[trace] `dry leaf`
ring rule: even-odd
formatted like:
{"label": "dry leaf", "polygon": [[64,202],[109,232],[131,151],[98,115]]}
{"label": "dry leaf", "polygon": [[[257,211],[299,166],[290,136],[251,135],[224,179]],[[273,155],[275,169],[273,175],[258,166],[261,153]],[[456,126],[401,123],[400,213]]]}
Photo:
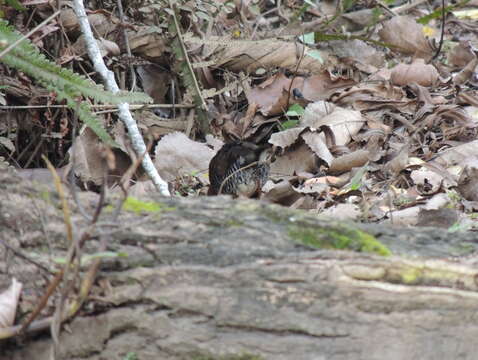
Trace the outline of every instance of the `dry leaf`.
{"label": "dry leaf", "polygon": [[296,127],[275,133],[271,135],[269,142],[273,145],[285,149],[294,144],[298,141],[299,135],[303,132],[305,128],[300,128]]}
{"label": "dry leaf", "polygon": [[348,220],[346,219],[353,220],[359,218],[361,215],[361,211],[358,205],[354,204],[346,203],[340,203],[321,211],[321,215],[333,218],[339,220]]}
{"label": "dry leaf", "polygon": [[[248,40],[233,40],[225,38],[218,38],[210,37],[206,40],[198,39],[193,40],[198,44],[206,42],[212,43],[216,42],[219,46],[214,55],[214,60],[217,66],[223,67],[235,72],[243,71],[247,73],[252,73],[260,68],[271,69],[275,68],[288,69],[294,71],[307,71],[318,74],[324,70],[328,55],[326,51],[321,51],[323,63],[319,62],[314,58],[306,55],[312,50],[296,42],[269,39],[265,40],[252,41]],[[299,64],[299,68],[297,70],[297,64]]]}
{"label": "dry leaf", "polygon": [[301,144],[299,146],[287,151],[282,155],[276,158],[276,159],[271,165],[271,174],[274,175],[290,176],[302,172],[316,173],[318,170],[317,157],[306,144]]}
{"label": "dry leaf", "polygon": [[385,22],[382,29],[378,33],[380,37],[381,41],[394,45],[398,51],[400,51],[405,54],[412,55],[428,59],[433,53],[432,49],[423,33],[423,26],[419,24],[413,19],[411,17],[403,16],[396,16]]}
{"label": "dry leaf", "polygon": [[453,66],[457,68],[463,68],[471,61],[475,58],[475,56],[472,50],[472,45],[468,42],[461,42],[452,48],[447,54],[448,63]]}
{"label": "dry leaf", "polygon": [[460,163],[477,155],[478,153],[478,139],[473,141],[456,146],[439,153],[435,161],[444,167],[447,168]]}
{"label": "dry leaf", "polygon": [[5,328],[13,325],[15,317],[17,307],[23,284],[13,278],[10,287],[6,290],[0,294],[0,328]]}
{"label": "dry leaf", "polygon": [[114,155],[114,168],[109,167],[106,161],[107,155],[105,146],[91,129],[87,127],[75,140],[74,145],[70,148],[69,152],[74,164],[74,171],[79,180],[85,184],[92,183],[96,185],[101,185],[105,174],[108,174],[107,181],[110,185],[120,180],[122,176],[131,165],[131,159],[126,153],[119,149],[115,148],[111,150]]}
{"label": "dry leaf", "polygon": [[155,149],[155,158],[154,163],[157,168],[159,173],[164,180],[171,181],[183,175],[198,175],[203,182],[208,184],[209,182],[207,174],[210,161],[215,154],[215,152],[203,143],[196,142],[190,139],[183,133],[176,132],[164,136],[158,143]]}
{"label": "dry leaf", "polygon": [[360,167],[366,164],[369,160],[369,152],[366,150],[358,150],[351,153],[346,154],[334,159],[331,164],[328,171],[329,174],[341,174],[351,170],[350,169]]}
{"label": "dry leaf", "polygon": [[284,180],[277,183],[273,183],[272,181],[268,181],[263,187],[262,189],[265,194],[262,199],[286,206],[290,206],[303,196],[296,192],[292,186],[289,181]]}
{"label": "dry leaf", "polygon": [[249,103],[250,104],[256,103],[260,112],[266,116],[271,116],[280,114],[286,112],[289,106],[295,103],[294,98],[289,91],[295,88],[302,88],[303,84],[303,78],[298,77],[293,79],[293,81],[281,73],[278,73],[257,86],[253,87],[247,95]]}
{"label": "dry leaf", "polygon": [[328,148],[323,139],[323,135],[315,131],[308,131],[300,135],[304,141],[317,156],[317,157],[323,161],[329,166],[334,158]]}
{"label": "dry leaf", "polygon": [[402,86],[414,83],[427,87],[435,85],[439,79],[439,73],[433,65],[429,64],[425,64],[424,59],[416,59],[413,63],[409,65],[401,63],[396,66],[392,69],[391,78],[391,82],[396,85]]}
{"label": "dry leaf", "polygon": [[348,144],[353,136],[357,134],[362,127],[365,121],[359,111],[344,109],[336,106],[329,115],[322,116],[322,114],[314,111],[315,107],[309,105],[306,109],[303,117],[300,122],[300,125],[305,127],[308,126],[312,128],[319,128],[322,126],[328,126],[334,135],[335,139],[335,144],[338,146],[342,146]]}
{"label": "dry leaf", "polygon": [[145,27],[140,27],[138,31],[127,31],[129,43],[131,50],[135,55],[144,57],[150,59],[155,59],[161,57],[166,49],[166,44],[167,38],[155,27],[143,26]]}

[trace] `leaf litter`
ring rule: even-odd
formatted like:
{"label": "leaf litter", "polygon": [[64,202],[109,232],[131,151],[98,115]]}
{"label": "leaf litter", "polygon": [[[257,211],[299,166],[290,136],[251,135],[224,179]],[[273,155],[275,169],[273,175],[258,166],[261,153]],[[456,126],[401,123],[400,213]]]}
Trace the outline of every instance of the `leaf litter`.
{"label": "leaf litter", "polygon": [[[203,196],[209,184],[207,173],[208,163],[224,142],[243,140],[270,145],[275,149],[269,181],[263,186],[263,200],[331,216],[367,221],[461,229],[474,228],[478,204],[477,75],[477,26],[468,16],[473,16],[471,3],[447,13],[441,54],[434,59],[440,40],[441,20],[427,4],[398,3],[391,7],[360,3],[344,9],[325,1],[316,6],[308,2],[287,2],[279,7],[269,2],[251,2],[245,7],[239,2],[183,2],[178,12],[188,59],[174,57],[174,35],[170,30],[172,10],[165,5],[139,1],[138,6],[126,9],[126,17],[121,19],[114,10],[117,5],[105,2],[105,10],[91,9],[89,16],[104,51],[102,55],[115,71],[124,89],[144,91],[154,99],[156,105],[134,108],[134,114],[155,158],[155,165],[178,196]],[[113,186],[135,160],[126,132],[117,122],[113,108],[97,108],[97,114],[121,148],[107,151],[90,130],[76,131],[76,139],[72,139],[74,123],[68,110],[58,105],[54,94],[45,90],[30,78],[1,65],[0,96],[0,155],[23,172],[31,172],[43,166],[39,155],[45,152],[58,167],[74,166],[76,181],[87,188],[101,185],[106,171],[108,185]],[[70,66],[98,81],[97,75],[86,72],[90,65],[81,42],[78,24],[70,5],[66,2],[59,19],[35,35],[34,42],[64,66]],[[53,12],[47,2],[39,2],[27,11],[37,10],[31,25]],[[199,85],[200,95],[185,81],[185,61],[189,62]],[[136,194],[152,190],[140,173],[131,179],[137,184],[130,190]],[[208,131],[199,125],[198,96],[207,106]],[[4,16],[23,31],[26,24],[18,13],[8,9]],[[14,106],[29,106],[28,111]],[[107,157],[115,159],[106,164]]]}

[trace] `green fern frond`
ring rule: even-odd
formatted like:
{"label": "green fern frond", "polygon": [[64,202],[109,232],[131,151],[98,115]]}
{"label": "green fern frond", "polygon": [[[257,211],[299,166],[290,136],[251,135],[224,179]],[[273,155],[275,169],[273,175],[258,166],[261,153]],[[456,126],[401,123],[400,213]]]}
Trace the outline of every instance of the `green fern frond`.
{"label": "green fern frond", "polygon": [[[100,121],[96,119],[85,102],[78,108],[76,99],[80,96],[89,97],[97,101],[114,104],[125,103],[150,102],[151,98],[143,93],[132,93],[120,92],[115,94],[105,91],[103,87],[86,78],[68,69],[59,66],[45,57],[27,38],[20,42],[10,51],[1,57],[0,61],[13,68],[20,70],[36,79],[44,86],[57,93],[60,98],[66,100],[68,106],[74,110],[78,110],[79,118],[97,134],[102,140],[111,145],[115,143],[102,126]],[[17,32],[3,20],[0,19],[0,51],[23,37]]]}
{"label": "green fern frond", "polygon": [[118,145],[111,137],[105,129],[100,121],[92,112],[88,103],[83,101],[79,102],[77,101],[77,97],[74,96],[67,91],[58,91],[58,89],[50,85],[42,84],[49,90],[56,91],[58,100],[66,100],[67,105],[77,113],[79,119],[85,124],[92,129],[95,134],[100,138],[102,142],[110,146],[114,147],[118,147]]}
{"label": "green fern frond", "polygon": [[[127,102],[132,103],[138,102],[142,103],[151,101],[150,97],[143,93],[126,93],[122,92],[114,94],[105,91],[103,87],[80,75],[68,69],[59,66],[46,58],[36,47],[32,45],[28,39],[22,41],[9,52],[2,57],[1,61],[12,67],[16,68],[35,78],[46,82],[62,89],[67,86],[71,87],[75,91],[79,94],[89,97],[101,102],[116,104]],[[22,35],[18,33],[4,21],[0,19],[0,39],[5,47],[21,38]]]}

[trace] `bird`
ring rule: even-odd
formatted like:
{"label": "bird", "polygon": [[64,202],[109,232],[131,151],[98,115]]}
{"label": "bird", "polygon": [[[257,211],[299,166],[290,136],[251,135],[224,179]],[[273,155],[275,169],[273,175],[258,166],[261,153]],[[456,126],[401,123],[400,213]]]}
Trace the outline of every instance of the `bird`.
{"label": "bird", "polygon": [[235,141],[230,143],[226,143],[216,154],[211,160],[209,166],[209,175],[210,185],[208,195],[230,194],[234,197],[245,197],[250,198],[259,197],[262,187],[265,183],[269,175],[270,163],[272,153],[270,147],[266,145],[257,145],[253,143],[245,141]]}

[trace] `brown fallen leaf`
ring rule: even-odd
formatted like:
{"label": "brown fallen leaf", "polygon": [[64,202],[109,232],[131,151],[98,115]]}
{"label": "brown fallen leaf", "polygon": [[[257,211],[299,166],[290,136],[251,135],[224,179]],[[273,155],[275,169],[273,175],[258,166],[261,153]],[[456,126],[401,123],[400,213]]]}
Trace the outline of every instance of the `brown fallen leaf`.
{"label": "brown fallen leaf", "polygon": [[[108,149],[91,129],[87,127],[76,139],[69,151],[72,157],[70,163],[74,162],[74,173],[85,187],[89,184],[100,185],[103,183],[104,175],[107,174],[107,181],[108,185],[112,185],[120,180],[122,176],[130,166],[132,162],[128,154],[117,148]],[[107,159],[113,160],[108,165]]]}
{"label": "brown fallen leaf", "polygon": [[362,127],[365,121],[359,111],[352,110],[334,106],[329,114],[323,115],[322,111],[324,104],[319,102],[308,105],[300,122],[300,125],[305,127],[307,126],[318,129],[322,126],[327,126],[333,134],[335,138],[335,145],[340,146],[348,144],[353,136],[357,134]]}
{"label": "brown fallen leaf", "polygon": [[475,56],[472,50],[472,45],[467,41],[461,41],[448,52],[447,55],[448,62],[450,65],[460,69],[464,68],[469,62],[475,58]]}
{"label": "brown fallen leaf", "polygon": [[193,175],[197,175],[204,183],[208,184],[209,180],[207,174],[210,161],[215,154],[215,151],[209,148],[206,144],[193,141],[184,134],[179,132],[175,132],[164,136],[158,143],[155,149],[155,156],[154,163],[157,168],[160,175],[165,181],[171,181],[181,176]]}
{"label": "brown fallen leaf", "polygon": [[196,47],[201,45],[205,47],[205,53],[212,54],[208,60],[214,65],[235,72],[243,71],[247,73],[253,73],[259,69],[286,69],[292,71],[305,71],[316,74],[320,73],[326,68],[329,56],[327,50],[321,50],[322,63],[307,54],[313,49],[298,43],[276,39],[258,40],[239,40],[233,39],[229,36],[225,37],[211,36],[206,39],[202,39],[194,37],[190,34],[184,34],[184,40],[189,46]]}
{"label": "brown fallen leaf", "polygon": [[331,164],[328,171],[329,174],[341,174],[351,170],[353,168],[360,167],[366,164],[369,160],[369,152],[366,150],[359,150],[343,155],[334,159]]}
{"label": "brown fallen leaf", "polygon": [[13,277],[10,287],[1,293],[0,294],[0,328],[5,328],[13,325],[20,295],[22,290],[22,284]]}
{"label": "brown fallen leaf", "polygon": [[417,59],[410,65],[401,63],[396,66],[392,69],[391,78],[391,82],[395,85],[402,86],[407,85],[411,83],[416,83],[423,86],[427,87],[435,85],[439,79],[439,74],[437,70],[433,65],[429,64],[425,64],[424,59]]}
{"label": "brown fallen leaf", "polygon": [[382,29],[378,33],[381,41],[394,45],[395,49],[405,54],[412,55],[426,59],[430,58],[434,54],[429,42],[425,37],[423,33],[423,26],[417,23],[413,18],[406,16],[396,16],[385,22]]}

